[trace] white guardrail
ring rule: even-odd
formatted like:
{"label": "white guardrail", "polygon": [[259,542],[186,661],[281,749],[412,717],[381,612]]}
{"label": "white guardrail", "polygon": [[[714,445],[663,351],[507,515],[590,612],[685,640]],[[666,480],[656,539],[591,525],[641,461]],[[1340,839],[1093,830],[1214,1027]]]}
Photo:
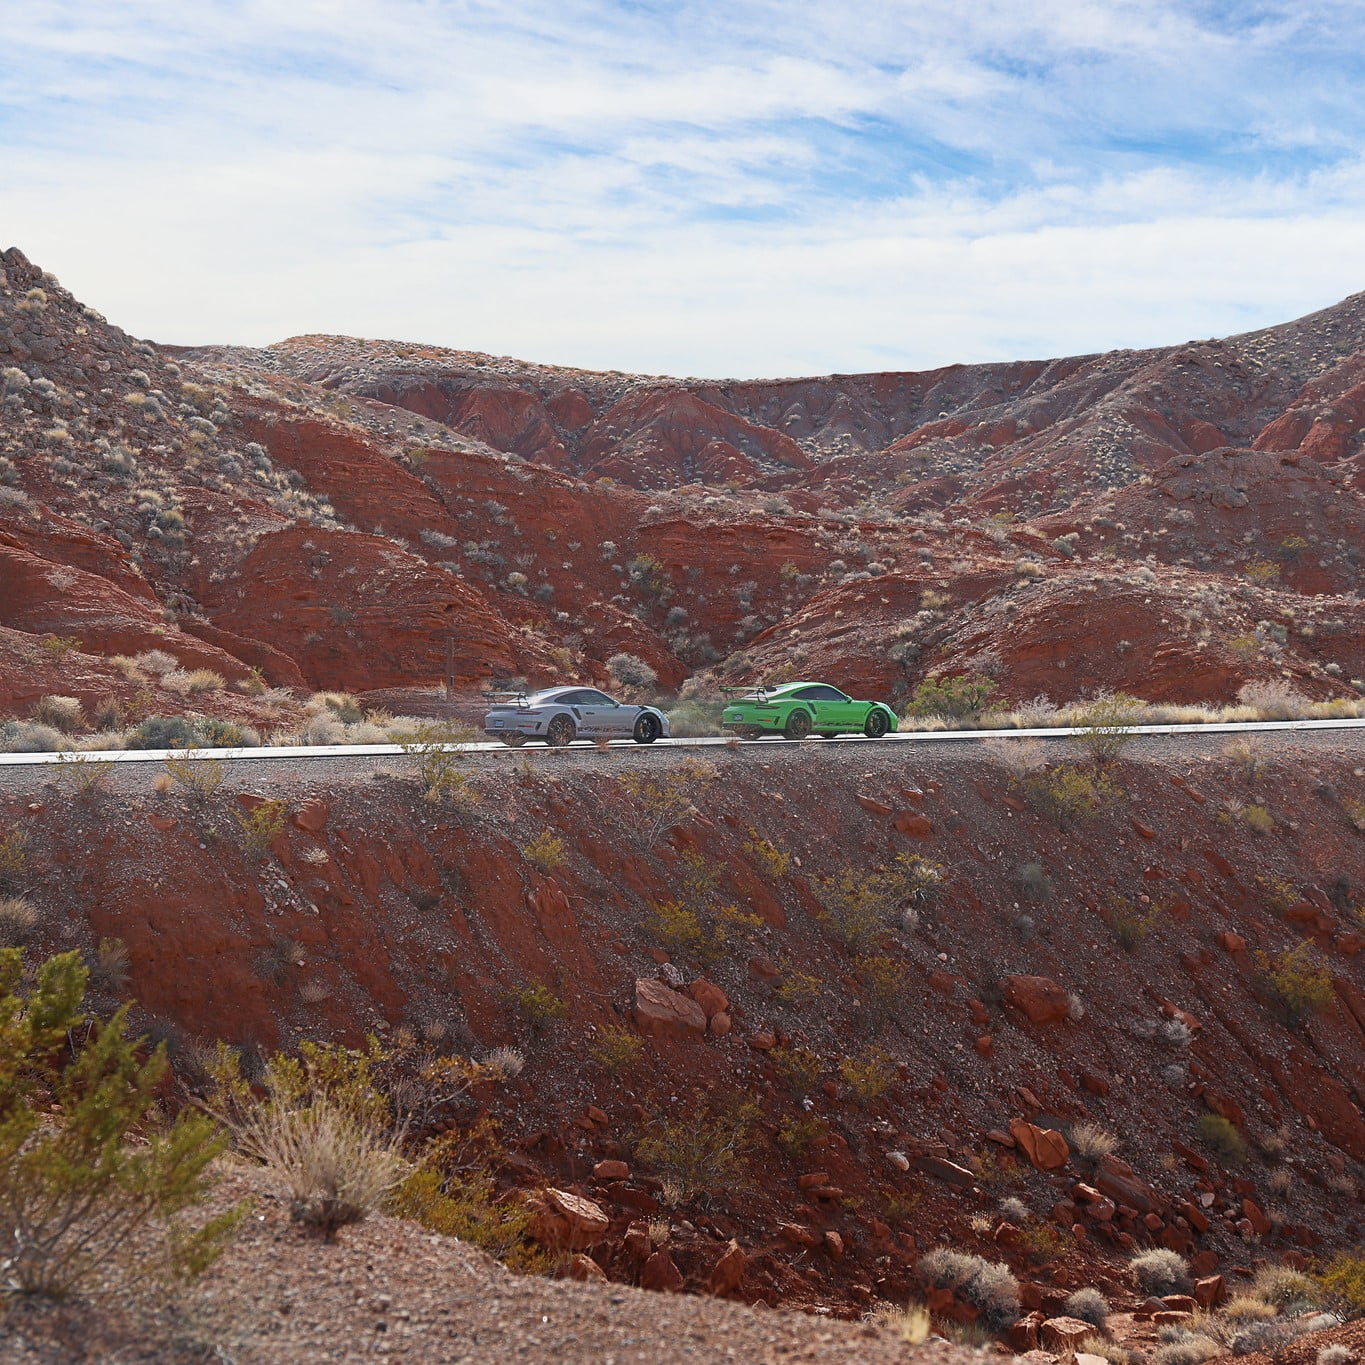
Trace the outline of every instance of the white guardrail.
{"label": "white guardrail", "polygon": [[[297,760],[354,757],[388,757],[406,754],[398,744],[358,745],[140,750],[96,750],[0,754],[0,767],[42,765],[86,760],[125,763],[159,762],[193,753],[194,757],[233,760]],[[1118,727],[1113,731],[1138,737],[1185,734],[1254,733],[1272,734],[1299,731],[1365,728],[1365,717],[1254,722],[1224,722]],[[801,746],[854,743],[887,745],[902,742],[947,742],[992,739],[1037,739],[1074,738],[1091,732],[1083,727],[1026,729],[893,732],[876,741],[857,735],[825,740],[812,737],[800,742]],[[728,736],[658,740],[652,748],[686,748],[738,744],[743,747],[770,743],[767,739],[737,741]],[[451,746],[458,752],[521,754],[542,751],[542,745],[513,748],[496,741]],[[559,753],[595,753],[595,745],[587,744],[553,751]],[[626,739],[612,747],[643,748]]]}

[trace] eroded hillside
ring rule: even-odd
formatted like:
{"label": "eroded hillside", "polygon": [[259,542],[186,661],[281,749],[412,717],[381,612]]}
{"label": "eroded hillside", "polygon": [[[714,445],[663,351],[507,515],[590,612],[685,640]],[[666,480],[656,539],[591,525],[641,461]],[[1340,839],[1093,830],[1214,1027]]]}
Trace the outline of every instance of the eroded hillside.
{"label": "eroded hillside", "polygon": [[[311,335],[266,348],[170,349],[131,339],[13,249],[0,265],[0,633],[0,709],[20,717],[44,694],[72,696],[118,721],[191,709],[272,730],[298,723],[291,692],[433,686],[449,670],[458,688],[509,680],[607,679],[606,660],[623,652],[644,660],[666,693],[795,672],[902,699],[933,672],[971,670],[996,680],[1004,700],[1069,699],[1109,686],[1165,701],[1229,701],[1247,681],[1278,679],[1309,697],[1356,696],[1365,684],[1360,557],[1365,521],[1361,431],[1365,296],[1263,333],[1156,350],[905,374],[723,383],[582,372],[414,345]],[[188,698],[121,661],[153,650],[219,683]]]}
{"label": "eroded hillside", "polygon": [[[1359,742],[1340,735],[1274,739],[1257,750],[1133,748],[1104,774],[1065,748],[843,744],[812,754],[784,746],[713,749],[706,762],[665,751],[480,756],[457,806],[426,801],[410,767],[233,765],[216,791],[181,778],[161,792],[127,766],[78,795],[81,773],[6,777],[2,824],[24,847],[6,885],[38,910],[32,950],[78,947],[90,954],[106,1002],[126,992],[142,1001],[138,1023],[166,1040],[186,1076],[218,1037],[255,1054],[313,1037],[360,1041],[366,1032],[428,1054],[485,1057],[500,1046],[520,1049],[525,1067],[426,1116],[433,1129],[497,1120],[503,1186],[552,1186],[592,1199],[611,1222],[584,1246],[598,1271],[615,1280],[858,1312],[873,1301],[926,1297],[940,1314],[970,1320],[975,1308],[923,1283],[919,1256],[942,1243],[1008,1262],[1023,1282],[1023,1305],[1054,1312],[1069,1289],[1095,1284],[1129,1311],[1139,1304],[1123,1266],[1128,1252],[1159,1245],[1185,1253],[1200,1276],[1235,1278],[1262,1260],[1325,1254],[1360,1239],[1365,1153],[1365,883],[1361,877],[1365,798]],[[722,1180],[664,1156],[712,1129],[738,1134]],[[267,797],[286,802],[290,822],[266,850],[250,852],[238,817]],[[1099,804],[1069,807],[1051,777],[1082,775]],[[1318,982],[1312,1002],[1291,995],[1287,960]],[[1097,1152],[1083,1125],[1108,1133],[1113,1152]],[[667,1257],[658,1258],[658,1219],[668,1226]],[[1155,1328],[1126,1324],[1135,1345]]]}

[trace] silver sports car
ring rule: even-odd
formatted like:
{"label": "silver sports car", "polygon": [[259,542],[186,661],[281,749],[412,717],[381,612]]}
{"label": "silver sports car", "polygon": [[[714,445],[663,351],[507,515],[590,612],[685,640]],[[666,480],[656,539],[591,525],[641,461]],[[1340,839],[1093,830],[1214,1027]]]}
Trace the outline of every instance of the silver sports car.
{"label": "silver sports car", "polygon": [[554,746],[566,745],[577,739],[593,740],[630,739],[645,745],[670,734],[668,717],[655,707],[623,704],[592,688],[569,686],[552,688],[528,695],[517,694],[509,701],[496,704],[485,715],[484,726],[486,734],[516,748],[532,739]]}

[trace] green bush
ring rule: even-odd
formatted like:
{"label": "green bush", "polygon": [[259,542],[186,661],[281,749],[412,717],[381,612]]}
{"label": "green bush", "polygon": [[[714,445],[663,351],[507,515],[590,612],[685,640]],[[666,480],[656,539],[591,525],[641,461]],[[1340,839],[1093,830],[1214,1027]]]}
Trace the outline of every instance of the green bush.
{"label": "green bush", "polygon": [[1330,970],[1312,941],[1303,940],[1300,944],[1273,956],[1259,950],[1255,956],[1262,984],[1280,1007],[1288,1024],[1293,1027],[1312,1012],[1325,1008],[1336,998]]}
{"label": "green bush", "polygon": [[974,719],[983,712],[998,689],[996,684],[988,679],[967,675],[943,675],[924,679],[916,688],[904,712],[906,717],[941,716],[950,719]]}
{"label": "green bush", "polygon": [[917,855],[901,853],[891,865],[849,868],[835,875],[819,879],[817,893],[832,931],[850,952],[862,953],[878,941],[896,911],[928,902],[941,891],[945,875],[944,867]]}
{"label": "green bush", "polygon": [[1064,829],[1094,818],[1121,796],[1120,790],[1105,773],[1094,774],[1074,765],[1064,764],[1056,767],[1037,770],[1017,779],[1015,784],[1034,809]]}
{"label": "green bush", "polygon": [[1210,1113],[1201,1116],[1197,1128],[1199,1138],[1225,1165],[1241,1165],[1247,1157],[1247,1144],[1239,1129],[1230,1121],[1221,1115]]}
{"label": "green bush", "polygon": [[[22,953],[0,949],[0,1206],[0,1262],[12,1287],[23,1293],[59,1296],[92,1284],[97,1272],[117,1268],[130,1278],[192,1275],[207,1267],[221,1250],[245,1210],[237,1209],[192,1227],[179,1216],[202,1201],[208,1186],[207,1167],[225,1145],[209,1118],[184,1110],[169,1124],[159,1120],[155,1105],[168,1069],[163,1045],[147,1054],[143,1040],[126,1036],[127,1005],[106,1022],[88,1020],[80,1011],[88,975],[77,953],[60,954],[41,964],[31,987],[24,987]],[[155,1238],[154,1254],[139,1244],[136,1261],[125,1260],[134,1238],[146,1233]]]}
{"label": "green bush", "polygon": [[198,741],[198,735],[193,725],[184,716],[148,716],[138,726],[129,738],[127,747],[131,749],[158,749],[189,748]]}

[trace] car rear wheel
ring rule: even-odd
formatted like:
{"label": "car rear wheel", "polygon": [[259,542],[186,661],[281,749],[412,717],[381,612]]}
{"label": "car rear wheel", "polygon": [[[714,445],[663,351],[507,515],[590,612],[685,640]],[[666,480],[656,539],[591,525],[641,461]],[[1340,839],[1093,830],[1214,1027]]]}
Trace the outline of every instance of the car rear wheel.
{"label": "car rear wheel", "polygon": [[867,717],[864,728],[864,732],[867,737],[875,739],[883,737],[889,729],[889,723],[885,713],[879,710],[873,710]]}
{"label": "car rear wheel", "polygon": [[650,744],[660,737],[661,729],[658,719],[653,715],[643,712],[637,719],[634,727],[633,738],[637,744]]}
{"label": "car rear wheel", "polygon": [[519,733],[505,733],[500,736],[503,743],[510,747],[520,747],[526,743],[526,735]]}
{"label": "car rear wheel", "polygon": [[566,715],[557,715],[550,721],[546,731],[546,740],[549,745],[556,747],[560,747],[570,744],[576,736],[576,728],[572,719]]}
{"label": "car rear wheel", "polygon": [[787,738],[799,740],[806,738],[811,732],[812,724],[810,713],[803,709],[798,708],[791,713],[784,729],[784,733]]}

